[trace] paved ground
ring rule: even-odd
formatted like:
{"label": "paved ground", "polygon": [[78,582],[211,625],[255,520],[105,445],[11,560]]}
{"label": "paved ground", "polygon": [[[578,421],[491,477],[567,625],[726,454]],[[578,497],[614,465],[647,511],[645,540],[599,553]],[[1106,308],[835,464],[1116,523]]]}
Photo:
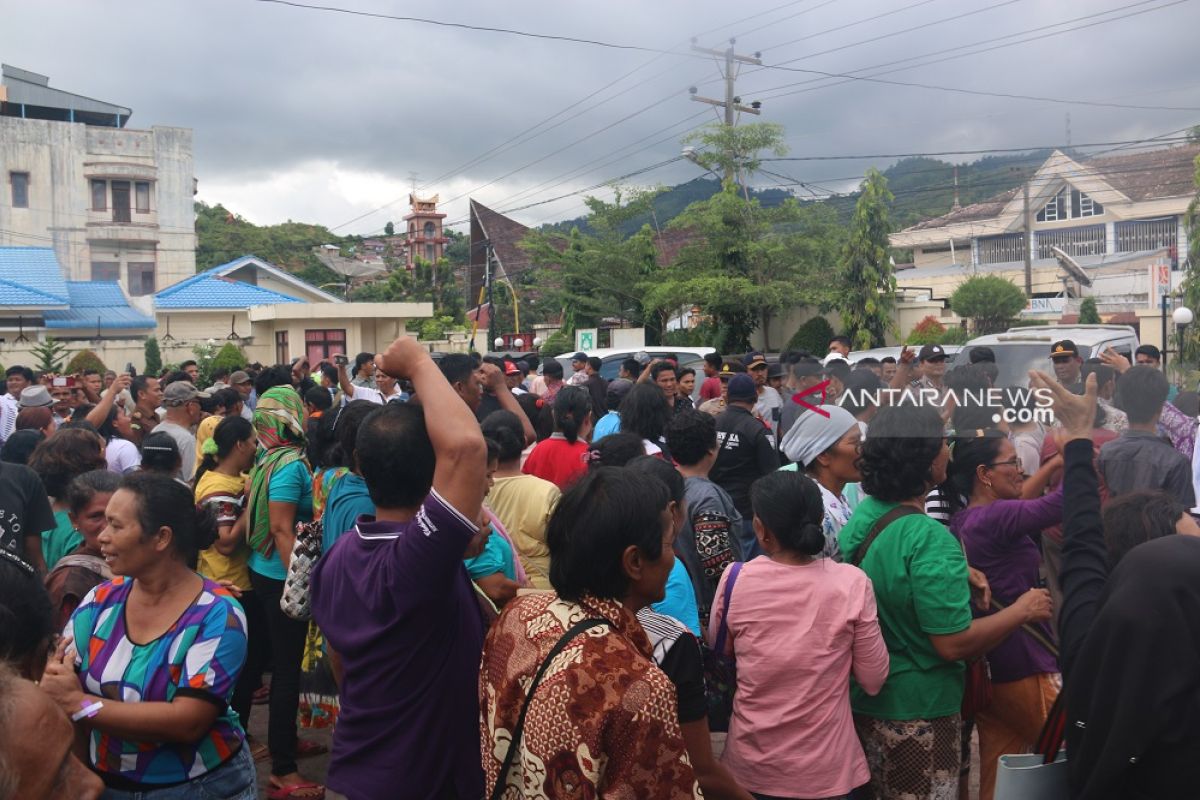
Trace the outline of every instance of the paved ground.
{"label": "paved ground", "polygon": [[[319,783],[324,783],[330,757],[326,754],[300,761],[300,772],[306,777]],[[267,705],[254,705],[251,715],[249,733],[265,743],[266,739]],[[971,798],[978,798],[979,780],[978,742],[976,736],[972,752]],[[301,737],[307,740],[319,742],[328,748],[331,744],[332,730],[301,731]],[[265,798],[267,794],[270,760],[258,763],[259,787],[261,797]],[[725,734],[712,733],[714,755],[719,755],[724,747]]]}

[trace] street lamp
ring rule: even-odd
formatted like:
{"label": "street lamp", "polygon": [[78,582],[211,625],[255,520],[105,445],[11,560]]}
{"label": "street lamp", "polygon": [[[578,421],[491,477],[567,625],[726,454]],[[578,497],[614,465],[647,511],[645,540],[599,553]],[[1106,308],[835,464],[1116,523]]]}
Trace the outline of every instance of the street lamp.
{"label": "street lamp", "polygon": [[504,341],[503,337],[496,337],[493,342],[494,345],[497,351],[504,347]]}
{"label": "street lamp", "polygon": [[[1186,329],[1194,320],[1195,316],[1192,310],[1183,305],[1175,308],[1171,314],[1171,318],[1176,327],[1176,345],[1175,352],[1180,359],[1180,375],[1182,380],[1183,337]],[[1167,363],[1169,348],[1169,343],[1166,336],[1166,316],[1167,298],[1164,294],[1162,309],[1163,313],[1162,318],[1163,337],[1162,366],[1165,375],[1167,373]]]}
{"label": "street lamp", "polygon": [[525,343],[523,338],[517,337],[513,342],[513,347],[519,351],[523,348]]}
{"label": "street lamp", "polygon": [[539,350],[543,343],[541,338],[535,336],[532,341],[532,345],[535,350]]}

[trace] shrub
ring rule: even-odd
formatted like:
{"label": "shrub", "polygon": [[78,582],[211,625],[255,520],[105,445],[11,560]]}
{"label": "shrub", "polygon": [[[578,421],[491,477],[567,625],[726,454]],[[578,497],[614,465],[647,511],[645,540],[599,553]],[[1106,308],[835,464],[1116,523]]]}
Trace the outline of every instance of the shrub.
{"label": "shrub", "polygon": [[827,351],[829,343],[835,334],[833,329],[824,316],[814,316],[801,325],[785,345],[787,350],[805,350],[820,357]]}
{"label": "shrub", "polygon": [[941,344],[947,331],[946,327],[932,315],[928,315],[915,325],[906,339],[906,344],[912,345]]}
{"label": "shrub", "polygon": [[572,351],[574,343],[572,338],[565,332],[560,330],[555,332],[546,338],[541,347],[539,353],[544,357],[554,357],[562,353]]}
{"label": "shrub", "polygon": [[1078,320],[1080,324],[1100,324],[1101,320],[1098,311],[1095,299],[1091,297],[1083,298],[1080,308]]}
{"label": "shrub", "polygon": [[703,322],[695,327],[669,331],[664,332],[661,343],[665,346],[688,347],[697,347],[712,346],[716,333],[714,326],[708,322]]}
{"label": "shrub", "polygon": [[962,318],[971,320],[976,336],[1004,331],[1027,304],[1024,292],[1009,281],[997,275],[981,275],[969,278],[958,287],[950,298],[950,305],[953,311]]}
{"label": "shrub", "polygon": [[965,326],[953,326],[948,328],[937,343],[944,345],[959,345],[966,344],[972,336]]}
{"label": "shrub", "polygon": [[238,346],[232,342],[226,342],[217,353],[209,366],[209,375],[204,377],[206,381],[211,377],[211,373],[220,368],[226,369],[231,373],[245,368],[248,363],[246,356]]}
{"label": "shrub", "polygon": [[102,374],[106,371],[107,367],[95,353],[89,349],[84,349],[75,354],[66,365],[65,369],[65,373],[71,375],[83,372],[86,369],[93,369]]}
{"label": "shrub", "polygon": [[146,337],[144,348],[144,373],[155,376],[159,374],[162,368],[161,353],[157,339],[152,335]]}
{"label": "shrub", "polygon": [[450,316],[437,316],[422,321],[419,328],[419,339],[424,340],[438,340],[445,339],[447,335],[447,330],[455,325],[454,317]]}

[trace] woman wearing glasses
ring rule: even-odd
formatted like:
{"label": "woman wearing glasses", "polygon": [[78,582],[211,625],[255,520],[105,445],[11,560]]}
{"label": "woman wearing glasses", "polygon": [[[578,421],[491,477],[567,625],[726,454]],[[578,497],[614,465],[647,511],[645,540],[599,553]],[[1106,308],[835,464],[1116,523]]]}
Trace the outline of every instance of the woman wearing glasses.
{"label": "woman wearing glasses", "polygon": [[[1061,454],[1057,452],[1027,479],[1009,436],[995,428],[960,432],[952,440],[948,496],[957,502],[950,523],[951,531],[961,540],[969,563],[988,577],[993,599],[990,609],[972,608],[975,617],[984,617],[1015,602],[1026,591],[1039,585],[1041,554],[1035,539],[1045,527],[1062,523],[1063,498],[1061,489],[1042,495],[1051,475],[1061,467]],[[993,796],[999,755],[1026,751],[1034,744],[1061,685],[1051,629],[1047,622],[1025,625],[986,653],[993,683],[992,702],[975,716],[980,742],[980,798],[988,800]]]}

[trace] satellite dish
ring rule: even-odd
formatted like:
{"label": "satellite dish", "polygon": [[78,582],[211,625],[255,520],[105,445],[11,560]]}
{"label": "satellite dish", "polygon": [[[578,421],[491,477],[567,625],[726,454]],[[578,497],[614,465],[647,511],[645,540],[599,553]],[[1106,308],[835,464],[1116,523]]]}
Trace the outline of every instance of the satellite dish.
{"label": "satellite dish", "polygon": [[1092,279],[1080,265],[1072,257],[1059,247],[1055,246],[1051,249],[1060,267],[1071,277],[1083,286],[1092,287]]}

